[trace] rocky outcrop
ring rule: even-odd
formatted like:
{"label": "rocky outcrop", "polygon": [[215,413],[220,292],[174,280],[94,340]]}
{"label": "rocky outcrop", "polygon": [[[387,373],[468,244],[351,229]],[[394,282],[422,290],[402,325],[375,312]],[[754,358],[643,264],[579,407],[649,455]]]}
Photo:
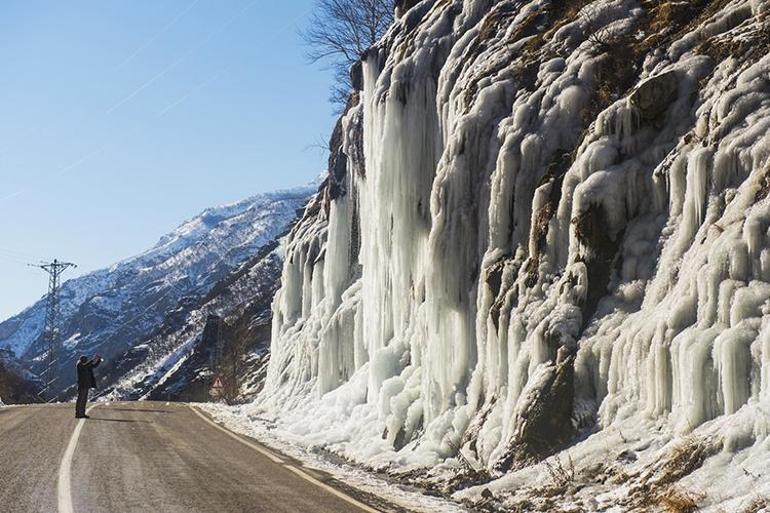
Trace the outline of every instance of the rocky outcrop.
{"label": "rocky outcrop", "polygon": [[512,437],[499,457],[491,466],[495,472],[502,473],[537,462],[558,451],[571,441],[576,432],[576,427],[573,417],[575,391],[574,380],[574,370],[575,356],[562,346],[555,362],[550,362],[538,369],[529,381],[514,412],[515,419]]}
{"label": "rocky outcrop", "polygon": [[647,121],[661,121],[669,107],[676,99],[678,95],[679,82],[676,71],[672,70],[646,80],[639,85],[632,93],[629,97],[630,103],[637,108],[640,114],[641,118]]}

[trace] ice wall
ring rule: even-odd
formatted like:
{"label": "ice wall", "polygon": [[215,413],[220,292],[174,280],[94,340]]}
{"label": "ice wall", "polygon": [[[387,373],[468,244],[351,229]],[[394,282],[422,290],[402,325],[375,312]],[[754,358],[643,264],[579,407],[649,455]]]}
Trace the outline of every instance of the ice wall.
{"label": "ice wall", "polygon": [[770,400],[770,208],[770,63],[766,1],[639,3],[631,0],[559,1],[424,0],[402,15],[380,44],[369,51],[355,71],[363,79],[335,133],[327,187],[294,230],[287,244],[282,286],[275,299],[272,350],[267,386],[257,405],[302,436],[366,462],[430,465],[458,452],[497,472],[524,465],[570,442],[579,430],[598,424],[600,429],[633,415],[658,419],[683,433],[717,416],[735,414],[744,404]]}

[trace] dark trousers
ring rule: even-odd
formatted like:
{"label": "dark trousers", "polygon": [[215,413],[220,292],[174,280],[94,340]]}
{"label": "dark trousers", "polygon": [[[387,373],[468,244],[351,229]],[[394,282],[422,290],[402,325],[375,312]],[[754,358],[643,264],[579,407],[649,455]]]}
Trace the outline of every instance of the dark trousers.
{"label": "dark trousers", "polygon": [[76,403],[76,417],[84,417],[86,413],[86,404],[88,399],[89,387],[78,387],[78,395]]}

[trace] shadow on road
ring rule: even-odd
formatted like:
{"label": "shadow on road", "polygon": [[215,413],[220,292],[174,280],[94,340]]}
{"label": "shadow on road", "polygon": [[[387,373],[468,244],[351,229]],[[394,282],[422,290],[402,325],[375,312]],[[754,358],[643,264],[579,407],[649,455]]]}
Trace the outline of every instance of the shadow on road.
{"label": "shadow on road", "polygon": [[88,420],[95,421],[120,422],[121,423],[148,423],[148,421],[142,420],[119,419],[99,418],[92,417]]}
{"label": "shadow on road", "polygon": [[103,407],[99,409],[102,411],[109,411],[132,412],[155,413],[171,414],[175,412],[170,410],[152,409],[127,408],[111,408]]}

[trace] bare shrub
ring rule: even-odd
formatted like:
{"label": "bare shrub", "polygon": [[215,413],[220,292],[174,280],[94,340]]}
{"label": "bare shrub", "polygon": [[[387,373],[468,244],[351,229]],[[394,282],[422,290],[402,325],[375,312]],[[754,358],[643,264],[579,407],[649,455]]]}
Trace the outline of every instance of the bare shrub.
{"label": "bare shrub", "polygon": [[575,466],[570,454],[567,452],[567,462],[562,462],[561,456],[557,455],[553,458],[553,462],[544,459],[544,464],[553,484],[553,488],[559,490],[566,490],[575,480]]}
{"label": "bare shrub", "polygon": [[623,30],[612,24],[613,20],[596,8],[590,6],[580,11],[579,18],[580,18],[584,36],[591,44],[597,54],[612,53],[617,50],[617,46],[626,46],[630,40],[630,36]]}

